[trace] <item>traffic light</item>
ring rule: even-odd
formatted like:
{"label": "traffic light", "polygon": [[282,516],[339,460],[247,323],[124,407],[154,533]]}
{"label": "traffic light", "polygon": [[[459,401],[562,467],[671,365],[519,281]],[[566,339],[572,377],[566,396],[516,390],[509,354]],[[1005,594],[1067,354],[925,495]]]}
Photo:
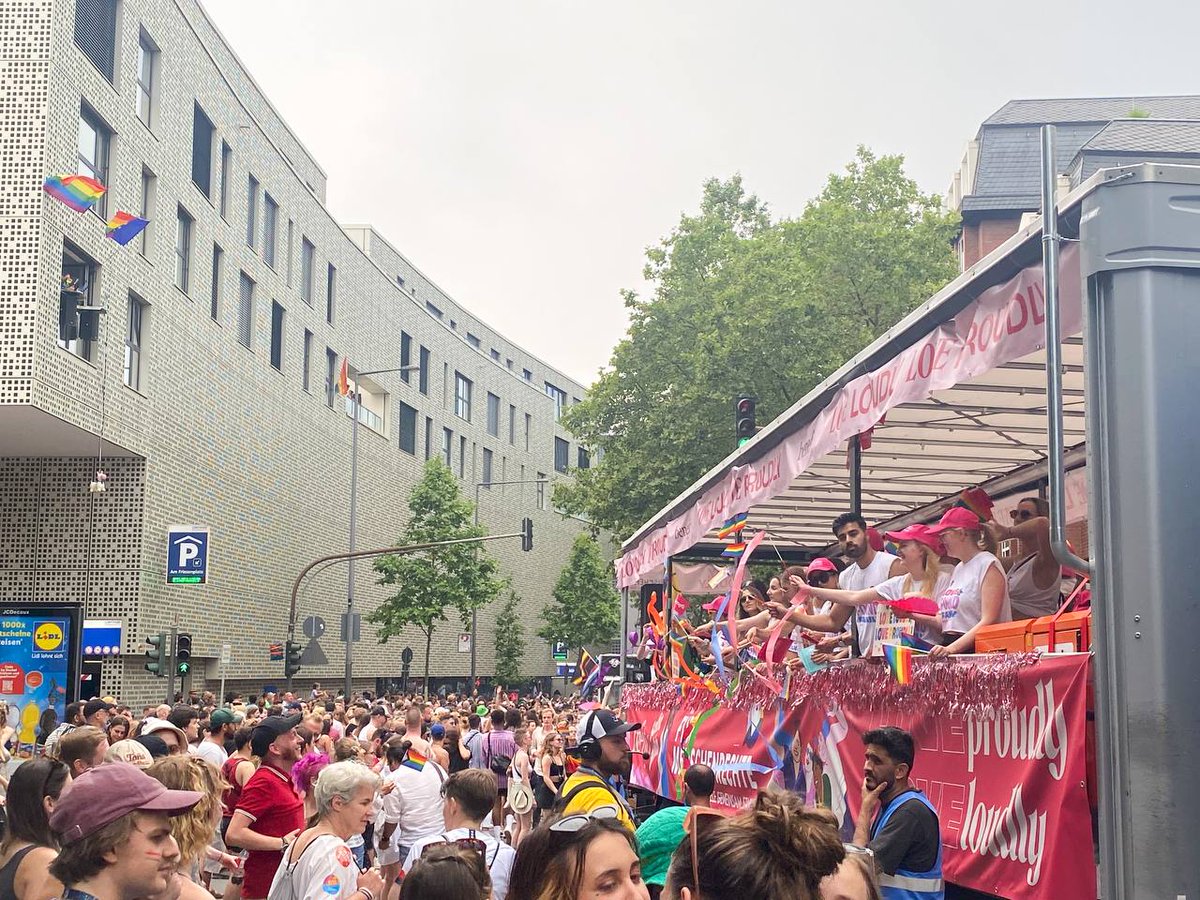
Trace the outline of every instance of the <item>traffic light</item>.
{"label": "traffic light", "polygon": [[524,518],[522,522],[521,549],[525,552],[531,551],[533,547],[533,522],[531,518]]}
{"label": "traffic light", "polygon": [[176,640],[176,652],[177,674],[184,677],[190,673],[190,662],[192,643],[192,636],[188,633],[178,633]]}
{"label": "traffic light", "polygon": [[735,421],[737,446],[741,447],[755,436],[757,430],[755,416],[756,398],[749,396],[738,396],[735,402]]}
{"label": "traffic light", "polygon": [[169,653],[167,645],[167,636],[163,631],[156,635],[152,635],[146,638],[146,643],[150,645],[150,649],[145,651],[146,661],[144,665],[145,670],[151,673],[156,677],[165,677]]}
{"label": "traffic light", "polygon": [[288,640],[285,644],[285,677],[290,679],[299,672],[301,667],[300,662],[302,650],[300,643],[295,641]]}

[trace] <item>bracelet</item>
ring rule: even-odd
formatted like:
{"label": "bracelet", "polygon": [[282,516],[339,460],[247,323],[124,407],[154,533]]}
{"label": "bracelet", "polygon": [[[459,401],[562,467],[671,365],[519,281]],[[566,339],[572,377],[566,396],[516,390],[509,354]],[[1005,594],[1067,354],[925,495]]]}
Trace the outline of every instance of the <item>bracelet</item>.
{"label": "bracelet", "polygon": [[369,890],[365,888],[360,887],[357,888],[357,892],[362,894],[365,898],[365,900],[375,900],[373,893]]}

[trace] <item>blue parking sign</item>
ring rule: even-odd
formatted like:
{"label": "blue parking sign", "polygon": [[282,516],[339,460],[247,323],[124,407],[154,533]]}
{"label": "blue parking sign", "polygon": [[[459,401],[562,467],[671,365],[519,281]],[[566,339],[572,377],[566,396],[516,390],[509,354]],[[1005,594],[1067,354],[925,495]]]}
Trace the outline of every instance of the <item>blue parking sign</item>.
{"label": "blue parking sign", "polygon": [[168,532],[168,537],[166,583],[175,585],[190,584],[204,584],[207,580],[209,529],[195,526],[172,526]]}

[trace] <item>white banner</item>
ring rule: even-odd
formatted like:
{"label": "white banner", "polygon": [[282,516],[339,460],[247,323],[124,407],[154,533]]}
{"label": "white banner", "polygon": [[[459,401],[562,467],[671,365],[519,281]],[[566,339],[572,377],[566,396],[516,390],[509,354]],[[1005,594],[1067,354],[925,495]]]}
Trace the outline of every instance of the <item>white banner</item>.
{"label": "white banner", "polygon": [[[921,400],[1044,347],[1045,300],[1041,265],[1027,268],[1006,283],[987,290],[952,319],[878,369],[858,377],[837,392],[827,407],[813,420],[756,461],[732,469],[679,516],[651,532],[615,562],[618,586],[633,586],[644,575],[662,567],[668,557],[687,549],[727,518],[781,494],[811,463],[838,448],[843,442],[877,424],[891,407]],[[1081,329],[1081,291],[1077,245],[1067,244],[1061,254],[1060,306],[1063,337],[1076,335]]]}

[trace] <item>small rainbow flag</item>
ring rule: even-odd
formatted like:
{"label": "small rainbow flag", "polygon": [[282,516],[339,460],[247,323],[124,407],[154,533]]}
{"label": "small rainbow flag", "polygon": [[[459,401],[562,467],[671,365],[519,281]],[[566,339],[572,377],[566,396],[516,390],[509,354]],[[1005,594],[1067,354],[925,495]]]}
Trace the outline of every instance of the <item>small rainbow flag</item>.
{"label": "small rainbow flag", "polygon": [[741,531],[745,526],[747,522],[747,513],[743,512],[727,520],[717,532],[717,539],[724,540]]}
{"label": "small rainbow flag", "polygon": [[150,221],[123,211],[119,211],[106,223],[106,236],[123,246],[143,231]]}
{"label": "small rainbow flag", "polygon": [[422,771],[428,761],[428,759],[413,749],[410,748],[407,752],[406,756],[400,765],[417,771]]}
{"label": "small rainbow flag", "polygon": [[912,648],[897,644],[885,643],[883,647],[886,660],[889,669],[899,684],[904,685],[910,684],[912,680],[912,663],[914,655],[918,652]]}
{"label": "small rainbow flag", "polygon": [[730,544],[722,551],[721,556],[727,558],[736,559],[740,559],[747,547],[746,541],[738,541],[740,542]]}
{"label": "small rainbow flag", "polygon": [[88,211],[108,189],[93,178],[81,175],[47,176],[42,189],[48,194],[77,212]]}
{"label": "small rainbow flag", "polygon": [[348,380],[348,358],[344,357],[342,360],[337,383],[338,394],[342,397],[346,397],[350,392]]}
{"label": "small rainbow flag", "polygon": [[933,644],[907,633],[901,633],[901,642],[903,646],[925,653],[933,649]]}

